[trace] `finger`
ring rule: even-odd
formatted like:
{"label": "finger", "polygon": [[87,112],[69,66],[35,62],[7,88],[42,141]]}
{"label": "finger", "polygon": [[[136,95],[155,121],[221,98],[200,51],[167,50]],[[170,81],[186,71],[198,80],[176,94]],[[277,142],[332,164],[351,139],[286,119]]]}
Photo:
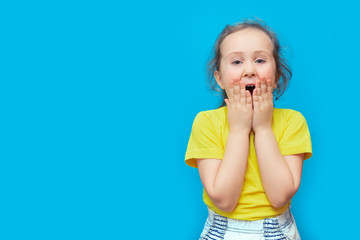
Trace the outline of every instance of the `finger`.
{"label": "finger", "polygon": [[260,95],[261,95],[261,81],[259,80],[257,80],[255,86],[255,90],[253,91],[257,90],[257,94]]}
{"label": "finger", "polygon": [[261,82],[261,91],[262,95],[265,95],[267,92],[267,85],[265,79],[262,79]]}
{"label": "finger", "polygon": [[238,80],[235,80],[234,83],[234,101],[238,102],[240,98],[240,84]]}
{"label": "finger", "polygon": [[258,94],[256,94],[258,98],[258,102],[260,103],[264,102],[264,97],[265,91],[263,89],[263,79],[262,79],[260,80],[259,80],[257,84],[257,88],[255,89],[257,89],[256,93]]}
{"label": "finger", "polygon": [[242,104],[246,104],[247,100],[247,96],[246,92],[245,83],[242,81],[240,81],[240,101]]}
{"label": "finger", "polygon": [[270,78],[269,80],[268,78],[267,83],[267,93],[270,95],[272,95],[273,91],[273,86]]}
{"label": "finger", "polygon": [[259,89],[255,89],[253,93],[253,98],[254,108],[258,109],[260,104],[258,93]]}
{"label": "finger", "polygon": [[244,103],[249,106],[252,106],[252,99],[251,94],[249,90],[246,90],[244,100],[245,98],[245,102]]}
{"label": "finger", "polygon": [[227,107],[229,107],[229,99],[224,99],[225,102]]}
{"label": "finger", "polygon": [[255,88],[253,92],[253,98],[254,102],[256,100],[258,100],[258,89]]}
{"label": "finger", "polygon": [[231,100],[232,100],[234,96],[234,83],[232,80],[230,83],[229,96],[228,95],[230,101]]}

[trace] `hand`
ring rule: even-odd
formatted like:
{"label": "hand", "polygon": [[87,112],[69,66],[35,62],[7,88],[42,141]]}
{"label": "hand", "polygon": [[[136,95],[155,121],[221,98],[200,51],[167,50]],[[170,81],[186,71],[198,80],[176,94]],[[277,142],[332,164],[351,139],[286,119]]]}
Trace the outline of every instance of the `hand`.
{"label": "hand", "polygon": [[227,107],[228,113],[228,120],[230,128],[230,131],[244,131],[250,133],[251,129],[253,113],[252,106],[252,100],[250,92],[245,89],[245,83],[240,80],[230,81],[230,87],[228,95],[229,99],[225,99]]}
{"label": "hand", "polygon": [[261,79],[256,82],[256,87],[253,93],[253,99],[254,111],[253,118],[252,127],[255,132],[260,129],[271,129],[272,120],[273,106],[273,86],[269,78],[266,82],[265,79]]}

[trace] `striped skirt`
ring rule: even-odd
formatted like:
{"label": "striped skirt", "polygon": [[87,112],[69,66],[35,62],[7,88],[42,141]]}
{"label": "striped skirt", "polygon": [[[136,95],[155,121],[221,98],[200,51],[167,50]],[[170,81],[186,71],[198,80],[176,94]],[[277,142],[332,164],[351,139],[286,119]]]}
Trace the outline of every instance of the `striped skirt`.
{"label": "striped skirt", "polygon": [[209,215],[205,223],[205,225],[200,237],[200,240],[218,240],[222,239],[227,240],[300,240],[300,238],[294,218],[289,208],[282,214],[278,216],[254,221],[250,221],[231,219],[220,215],[208,208]]}

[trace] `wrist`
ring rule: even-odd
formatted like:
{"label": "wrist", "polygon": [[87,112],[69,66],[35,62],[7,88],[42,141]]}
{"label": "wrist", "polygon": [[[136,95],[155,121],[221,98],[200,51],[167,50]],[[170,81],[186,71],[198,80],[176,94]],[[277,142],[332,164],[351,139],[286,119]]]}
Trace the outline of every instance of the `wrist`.
{"label": "wrist", "polygon": [[263,133],[272,132],[272,127],[270,126],[261,126],[263,127],[258,127],[253,129],[254,132],[260,134],[258,133]]}
{"label": "wrist", "polygon": [[242,128],[237,128],[233,127],[232,129],[230,126],[229,133],[229,134],[238,135],[246,135],[248,136],[250,134],[251,128],[250,129]]}

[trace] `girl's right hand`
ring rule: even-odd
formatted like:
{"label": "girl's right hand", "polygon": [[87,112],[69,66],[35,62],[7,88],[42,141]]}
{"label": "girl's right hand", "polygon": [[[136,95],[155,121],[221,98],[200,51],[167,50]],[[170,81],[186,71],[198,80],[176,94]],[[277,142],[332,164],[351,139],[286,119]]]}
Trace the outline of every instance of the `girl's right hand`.
{"label": "girl's right hand", "polygon": [[245,89],[245,84],[240,80],[230,81],[230,87],[228,97],[230,99],[225,99],[227,107],[228,113],[227,115],[230,128],[230,131],[233,131],[250,133],[252,125],[252,117],[253,113],[252,104],[252,99],[251,95],[249,91]]}

